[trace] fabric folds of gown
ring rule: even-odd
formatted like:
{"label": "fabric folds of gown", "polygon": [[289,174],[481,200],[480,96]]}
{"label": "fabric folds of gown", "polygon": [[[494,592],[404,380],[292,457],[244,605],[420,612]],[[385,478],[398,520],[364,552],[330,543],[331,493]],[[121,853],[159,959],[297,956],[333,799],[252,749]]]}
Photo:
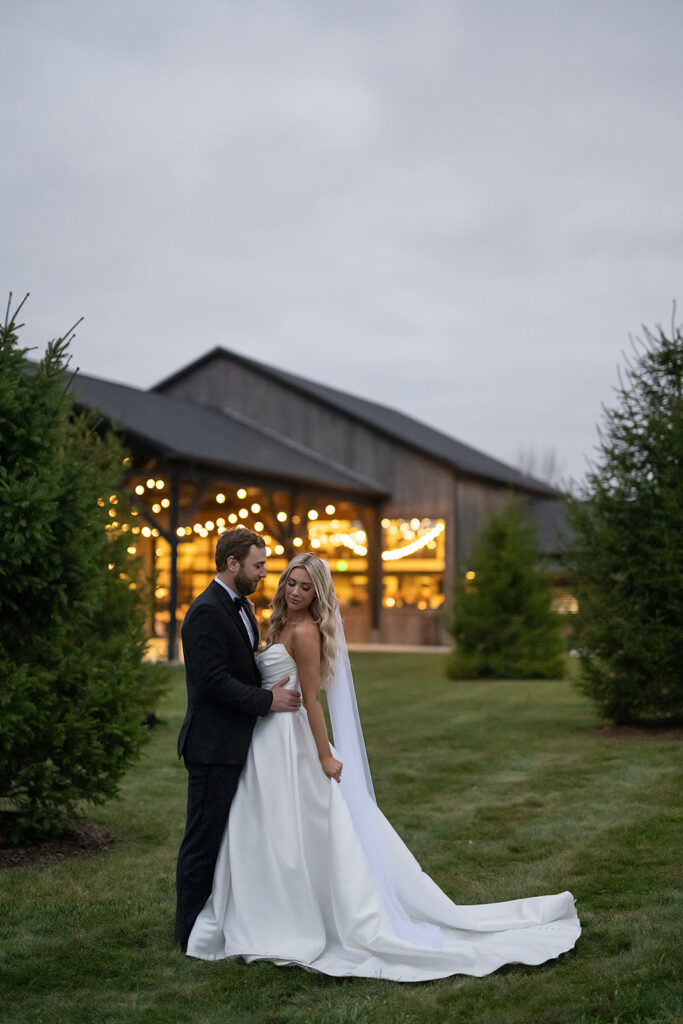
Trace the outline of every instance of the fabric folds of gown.
{"label": "fabric folds of gown", "polygon": [[[572,948],[581,932],[571,892],[475,906],[454,905],[428,876],[377,808],[378,823],[400,900],[412,920],[439,926],[438,944],[421,945],[403,940],[395,934],[357,836],[340,786],[323,775],[304,708],[297,712],[274,714],[258,720],[217,860],[212,893],[194,925],[187,948],[187,955],[211,961],[239,955],[248,961],[267,959],[282,965],[293,964],[334,976],[361,976],[415,982],[459,974],[483,976],[508,963],[540,964]],[[289,673],[288,687],[299,688],[295,663],[282,644],[274,644],[259,657],[259,668],[267,688]]]}

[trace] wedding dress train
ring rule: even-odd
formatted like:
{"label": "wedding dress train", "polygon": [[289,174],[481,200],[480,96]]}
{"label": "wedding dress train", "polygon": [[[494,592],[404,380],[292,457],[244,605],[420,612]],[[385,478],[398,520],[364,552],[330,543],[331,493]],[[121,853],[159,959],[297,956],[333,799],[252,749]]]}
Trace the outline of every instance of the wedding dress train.
{"label": "wedding dress train", "polygon": [[[266,959],[281,965],[295,964],[333,976],[358,976],[414,982],[460,974],[483,976],[508,963],[540,964],[572,948],[581,932],[571,892],[475,906],[456,906],[429,878],[374,803],[371,808],[398,902],[417,932],[423,923],[424,939],[405,938],[398,932],[357,833],[340,785],[323,775],[304,708],[296,712],[270,715],[258,720],[218,856],[212,891],[192,930],[186,954],[209,961],[240,955],[247,961]],[[264,687],[269,687],[289,673],[289,687],[299,689],[296,664],[282,644],[274,644],[258,658]]]}

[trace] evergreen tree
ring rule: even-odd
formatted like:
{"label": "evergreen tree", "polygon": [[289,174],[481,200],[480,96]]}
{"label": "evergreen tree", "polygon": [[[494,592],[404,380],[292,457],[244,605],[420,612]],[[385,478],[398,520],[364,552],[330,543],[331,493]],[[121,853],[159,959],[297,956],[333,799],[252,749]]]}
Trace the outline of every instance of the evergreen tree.
{"label": "evergreen tree", "polygon": [[146,693],[143,665],[144,636],[135,565],[127,551],[131,535],[110,527],[125,523],[125,498],[120,488],[124,453],[113,435],[98,432],[88,418],[76,415],[68,389],[67,350],[73,332],[48,344],[44,358],[36,367],[27,362],[27,350],[18,346],[16,315],[9,308],[0,331],[0,792],[17,810],[15,838],[38,836],[61,830],[82,801],[101,802],[115,794],[118,780],[143,743]]}
{"label": "evergreen tree", "polygon": [[564,674],[564,648],[559,616],[550,609],[552,596],[548,579],[537,567],[535,532],[524,521],[523,507],[519,501],[512,501],[499,513],[492,517],[482,531],[471,555],[473,580],[462,579],[456,584],[452,632],[456,645],[449,663],[449,674],[456,679],[492,678],[558,678]]}
{"label": "evergreen tree", "polygon": [[603,409],[604,424],[599,433],[598,454],[578,495],[570,501],[569,517],[576,534],[571,555],[578,582],[578,643],[582,668],[581,689],[593,699],[603,716],[617,723],[656,721],[683,717],[683,334],[672,324],[671,339],[660,328],[633,342],[633,354],[615,389],[617,401],[613,409]]}

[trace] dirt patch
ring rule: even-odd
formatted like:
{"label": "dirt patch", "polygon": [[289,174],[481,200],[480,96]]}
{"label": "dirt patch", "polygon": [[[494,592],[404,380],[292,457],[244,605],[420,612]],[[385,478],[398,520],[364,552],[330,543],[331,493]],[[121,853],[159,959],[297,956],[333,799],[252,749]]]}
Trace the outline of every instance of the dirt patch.
{"label": "dirt patch", "polygon": [[604,727],[598,730],[598,735],[609,738],[642,739],[676,741],[683,739],[683,727],[640,727],[623,725],[619,726],[614,725]]}
{"label": "dirt patch", "polygon": [[14,815],[10,812],[0,812],[0,869],[37,864],[52,864],[71,857],[89,857],[94,856],[110,848],[114,842],[114,838],[110,832],[102,826],[90,823],[85,823],[75,826],[64,835],[43,840],[30,845],[14,846],[9,845],[8,837],[14,825]]}

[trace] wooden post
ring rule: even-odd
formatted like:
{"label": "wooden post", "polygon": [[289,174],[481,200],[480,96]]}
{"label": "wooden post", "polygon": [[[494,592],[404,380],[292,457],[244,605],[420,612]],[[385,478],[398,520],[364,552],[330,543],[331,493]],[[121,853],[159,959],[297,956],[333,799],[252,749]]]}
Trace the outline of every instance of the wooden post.
{"label": "wooden post", "polygon": [[177,564],[178,540],[177,532],[179,516],[179,485],[176,473],[172,473],[170,479],[169,535],[170,555],[169,613],[167,659],[172,663],[178,660],[177,613],[178,591],[178,568]]}
{"label": "wooden post", "polygon": [[380,507],[372,507],[369,511],[366,518],[367,545],[368,551],[368,588],[370,619],[370,628],[371,642],[376,643],[381,641],[382,578],[383,574],[381,552],[382,529],[381,524],[382,513]]}

